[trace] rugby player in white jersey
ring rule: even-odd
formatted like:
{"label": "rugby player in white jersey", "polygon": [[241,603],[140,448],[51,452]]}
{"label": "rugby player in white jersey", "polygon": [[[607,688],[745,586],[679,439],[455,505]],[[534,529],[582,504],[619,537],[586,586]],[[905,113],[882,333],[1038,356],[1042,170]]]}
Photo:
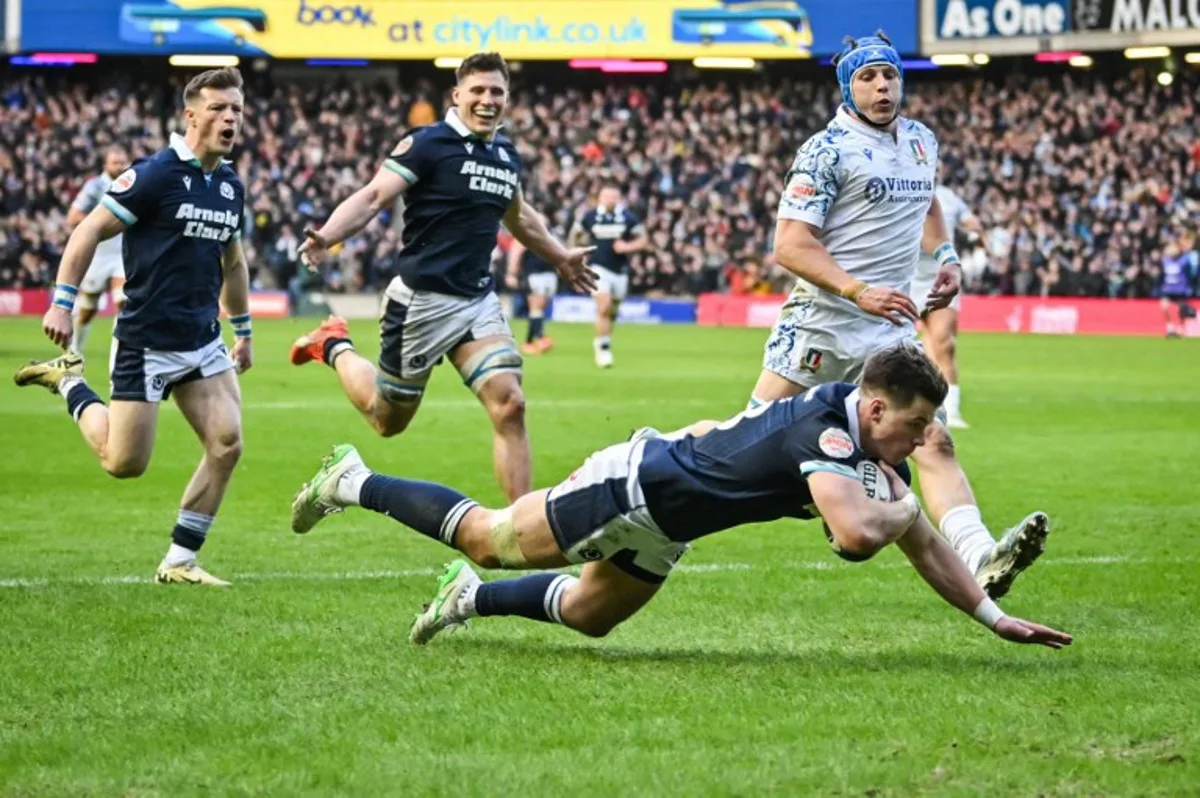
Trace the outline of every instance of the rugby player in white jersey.
{"label": "rugby player in white jersey", "polygon": [[[75,307],[75,320],[74,335],[68,348],[82,354],[91,323],[99,308],[100,298],[106,290],[111,290],[111,298],[118,316],[125,303],[124,286],[126,281],[123,258],[123,235],[119,234],[98,244],[95,253],[79,286],[79,293]],[[102,173],[86,181],[67,212],[67,225],[73,231],[100,202],[112,185],[113,181],[129,167],[129,157],[122,148],[113,146],[105,154],[104,165]]]}
{"label": "rugby player in white jersey", "polygon": [[[969,426],[962,417],[957,358],[957,339],[960,298],[957,293],[946,307],[932,308],[927,307],[940,266],[930,253],[921,251],[910,294],[913,301],[922,312],[922,321],[925,329],[924,342],[930,357],[938,366],[948,381],[949,389],[944,406],[949,428],[965,428]],[[965,201],[951,189],[942,183],[939,175],[939,182],[935,190],[935,196],[940,206],[946,231],[952,241],[956,232],[960,230],[977,238],[983,235],[982,223],[970,210]]]}
{"label": "rugby player in white jersey", "polygon": [[[934,193],[938,150],[936,139],[923,124],[899,116],[904,73],[900,56],[881,31],[874,36],[850,40],[835,61],[843,102],[834,119],[801,147],[786,180],[779,208],[775,245],[776,260],[801,278],[783,308],[766,345],[763,367],[749,405],[789,397],[821,383],[858,380],[867,356],[900,340],[917,344],[916,327],[919,311],[909,294],[920,250],[930,251],[939,267],[924,308],[932,312],[948,306],[959,290],[960,264],[945,228],[942,209]],[[956,459],[952,438],[943,423],[935,422],[914,454],[926,504],[932,519],[990,597],[1004,596],[1014,580],[1043,550],[1049,522],[1044,513],[1034,512],[996,542],[984,524],[965,474]]]}

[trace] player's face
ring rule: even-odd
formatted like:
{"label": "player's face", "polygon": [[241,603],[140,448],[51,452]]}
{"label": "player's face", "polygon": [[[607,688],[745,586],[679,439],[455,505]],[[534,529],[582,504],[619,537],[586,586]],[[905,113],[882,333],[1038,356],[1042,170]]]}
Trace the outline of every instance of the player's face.
{"label": "player's face", "polygon": [[600,206],[607,211],[611,211],[616,208],[620,200],[620,193],[616,188],[610,187],[602,188],[599,194],[598,201]]}
{"label": "player's face", "polygon": [[869,412],[870,428],[867,434],[873,454],[892,464],[899,463],[912,454],[915,449],[924,444],[926,431],[933,422],[936,408],[927,400],[918,396],[908,407],[901,407],[883,397],[870,398]]}
{"label": "player's face", "polygon": [[889,64],[865,66],[855,74],[851,87],[855,105],[859,112],[871,122],[878,125],[886,125],[894,120],[898,112],[901,90],[900,74],[897,69]]}
{"label": "player's face", "polygon": [[114,151],[108,152],[105,159],[104,170],[110,178],[115,178],[128,168],[129,164],[128,156],[124,152]]}
{"label": "player's face", "polygon": [[198,128],[202,145],[207,151],[227,155],[232,151],[242,124],[244,109],[244,98],[240,89],[221,89],[203,88],[199,97],[186,111],[189,125]]}
{"label": "player's face", "polygon": [[503,74],[499,72],[476,72],[465,76],[460,84],[456,86],[453,92],[453,98],[460,118],[473,133],[485,137],[493,134],[500,123],[508,98],[508,86]]}

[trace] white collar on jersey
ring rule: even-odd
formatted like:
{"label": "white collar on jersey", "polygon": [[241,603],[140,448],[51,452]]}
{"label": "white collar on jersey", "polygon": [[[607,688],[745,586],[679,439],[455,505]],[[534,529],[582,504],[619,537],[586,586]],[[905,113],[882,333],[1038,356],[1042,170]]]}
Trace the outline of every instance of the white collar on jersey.
{"label": "white collar on jersey", "polygon": [[[445,122],[457,133],[464,138],[470,138],[483,139],[479,135],[470,130],[470,129],[460,117],[456,108],[451,107],[447,112],[445,116]],[[490,143],[494,138],[495,132],[491,137],[484,140]],[[503,128],[503,123],[497,125],[496,132]]]}
{"label": "white collar on jersey", "polygon": [[[169,146],[182,161],[193,163],[199,167],[199,159],[188,145],[184,137],[172,131],[169,138]],[[232,163],[232,161],[222,158],[221,164]]]}
{"label": "white collar on jersey", "polygon": [[859,424],[859,412],[860,390],[856,388],[845,399],[844,405],[847,416],[849,431],[853,441],[858,448],[862,449]]}
{"label": "white collar on jersey", "polygon": [[861,122],[850,113],[846,106],[842,105],[838,109],[835,119],[840,123],[864,135],[894,144],[899,141],[899,126],[895,137],[887,131],[876,128]]}

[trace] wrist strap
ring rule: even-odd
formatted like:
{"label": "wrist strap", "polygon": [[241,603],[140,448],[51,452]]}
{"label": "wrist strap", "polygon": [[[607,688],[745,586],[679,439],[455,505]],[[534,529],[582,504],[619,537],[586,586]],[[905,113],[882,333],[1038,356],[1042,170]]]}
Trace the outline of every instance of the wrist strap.
{"label": "wrist strap", "polygon": [[994,629],[1000,619],[1004,618],[1005,614],[992,599],[985,596],[974,611],[973,616],[975,619],[990,629]]}
{"label": "wrist strap", "polygon": [[78,290],[77,286],[63,283],[55,284],[53,291],[52,304],[68,311],[72,311],[74,307]]}
{"label": "wrist strap", "polygon": [[959,257],[954,247],[951,243],[947,242],[941,245],[934,251],[933,256],[940,268],[948,263],[960,263]]}
{"label": "wrist strap", "polygon": [[855,302],[866,291],[871,287],[866,282],[856,279],[841,290],[839,295],[843,298]]}
{"label": "wrist strap", "polygon": [[914,493],[910,492],[903,497],[899,502],[909,510],[909,517],[907,525],[910,527],[917,519],[921,511],[920,503],[917,497]]}
{"label": "wrist strap", "polygon": [[230,317],[230,323],[234,330],[236,338],[247,338],[251,337],[252,329],[251,315],[248,313],[242,315]]}

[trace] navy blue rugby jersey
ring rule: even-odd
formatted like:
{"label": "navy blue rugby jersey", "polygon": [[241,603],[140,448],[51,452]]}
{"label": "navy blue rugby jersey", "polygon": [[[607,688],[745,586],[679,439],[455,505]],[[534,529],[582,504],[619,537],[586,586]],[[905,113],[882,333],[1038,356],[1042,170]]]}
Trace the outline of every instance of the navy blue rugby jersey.
{"label": "navy blue rugby jersey", "polygon": [[[678,440],[650,439],[646,444],[638,476],[649,512],[666,535],[674,541],[687,541],[745,524],[786,518],[810,519],[818,516],[806,478],[814,472],[828,471],[859,479],[857,467],[869,458],[860,446],[857,411],[858,399],[857,385],[831,382],[789,399],[771,402],[737,415],[701,437],[687,436]],[[906,464],[896,467],[906,482],[911,479]]]}
{"label": "navy blue rugby jersey", "polygon": [[239,239],[244,209],[244,186],[227,161],[207,175],[181,136],[173,133],[169,147],[148,158],[139,161],[115,179],[100,203],[127,225],[123,238],[126,305],[118,318],[113,335],[130,346],[163,351],[191,351],[205,346],[220,335],[219,297],[223,283],[223,257],[230,242]]}
{"label": "navy blue rugby jersey", "polygon": [[507,137],[498,133],[489,141],[471,132],[451,108],[442,122],[412,130],[402,139],[385,162],[385,167],[402,176],[410,184],[405,196],[403,247],[398,259],[398,274],[410,288],[468,297],[482,296],[493,289],[490,263],[501,221],[519,192],[521,163],[517,150]]}

